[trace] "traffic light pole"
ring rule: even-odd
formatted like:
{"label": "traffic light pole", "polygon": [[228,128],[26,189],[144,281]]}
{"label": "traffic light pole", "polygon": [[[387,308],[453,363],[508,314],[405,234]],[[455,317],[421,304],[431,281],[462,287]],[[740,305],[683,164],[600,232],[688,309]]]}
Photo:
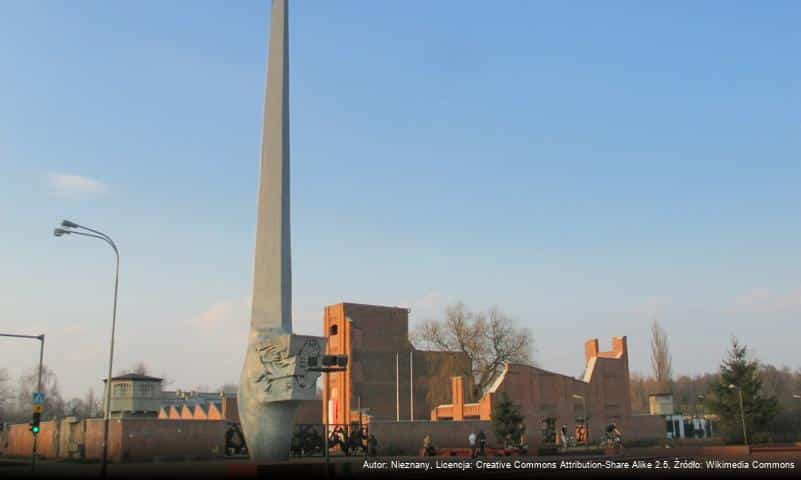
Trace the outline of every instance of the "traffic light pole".
{"label": "traffic light pole", "polygon": [[[44,338],[44,333],[37,337],[39,338],[40,342],[40,348],[39,367],[37,385],[37,392],[42,392],[42,380],[43,360]],[[33,440],[32,455],[32,472],[35,472],[37,457],[38,436],[38,432],[33,432],[34,436]]]}
{"label": "traffic light pole", "polygon": [[[42,389],[43,354],[45,336],[44,334],[36,335],[32,335],[10,334],[0,333],[0,337],[22,338],[29,339],[35,339],[40,341],[40,349],[38,373],[37,384],[37,393],[41,393]],[[32,472],[35,472],[37,455],[38,423],[36,426],[37,430],[34,432],[34,423],[32,420],[31,425],[31,431],[33,435],[32,450],[32,457],[31,466]]]}

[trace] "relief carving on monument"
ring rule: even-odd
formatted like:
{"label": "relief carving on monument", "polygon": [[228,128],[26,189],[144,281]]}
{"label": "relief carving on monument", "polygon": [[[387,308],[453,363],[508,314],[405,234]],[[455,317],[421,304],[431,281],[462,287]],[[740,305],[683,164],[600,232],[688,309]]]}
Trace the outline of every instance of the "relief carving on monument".
{"label": "relief carving on monument", "polygon": [[314,399],[316,382],[320,374],[318,371],[309,370],[319,366],[325,346],[325,338],[279,333],[263,337],[258,335],[248,353],[246,375],[258,402],[263,403],[279,401]]}

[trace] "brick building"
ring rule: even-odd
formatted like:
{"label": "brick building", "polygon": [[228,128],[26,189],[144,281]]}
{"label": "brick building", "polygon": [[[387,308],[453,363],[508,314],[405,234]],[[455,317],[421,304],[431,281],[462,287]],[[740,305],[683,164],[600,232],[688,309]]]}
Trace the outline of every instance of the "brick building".
{"label": "brick building", "polygon": [[491,420],[493,408],[504,393],[518,406],[531,435],[566,425],[571,433],[587,422],[591,439],[600,439],[607,424],[614,423],[630,438],[659,438],[664,436],[664,423],[659,416],[632,416],[629,392],[629,369],[626,337],[613,337],[611,351],[600,352],[597,338],[587,341],[585,345],[585,370],[582,378],[575,378],[528,365],[506,364],[502,372],[494,379],[478,401],[474,403],[465,403],[463,380],[460,376],[451,379],[451,402],[434,407],[430,414],[431,421]]}
{"label": "brick building", "polygon": [[323,322],[328,354],[344,354],[349,356],[349,367],[346,372],[329,373],[323,384],[322,423],[340,424],[358,421],[361,407],[362,420],[395,420],[398,415],[401,420],[428,420],[431,408],[449,398],[449,378],[456,372],[470,372],[470,363],[465,354],[416,350],[409,340],[408,322],[409,310],[404,308],[345,303],[325,307]]}

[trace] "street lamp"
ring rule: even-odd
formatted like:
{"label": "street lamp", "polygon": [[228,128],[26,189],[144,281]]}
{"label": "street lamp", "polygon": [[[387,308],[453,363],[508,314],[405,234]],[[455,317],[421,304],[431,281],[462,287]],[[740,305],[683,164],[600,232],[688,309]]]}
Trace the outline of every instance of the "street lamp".
{"label": "street lamp", "polygon": [[59,237],[66,235],[76,235],[94,238],[102,240],[108,244],[114,251],[116,262],[114,288],[112,321],[108,369],[108,373],[104,403],[105,405],[103,443],[103,450],[101,462],[101,478],[105,478],[107,474],[108,438],[109,433],[110,411],[111,381],[113,364],[117,306],[119,269],[119,252],[111,237],[99,231],[67,220],[63,220],[60,227],[54,229],[54,236]]}
{"label": "street lamp", "polygon": [[583,411],[583,417],[584,439],[585,447],[588,448],[589,446],[589,431],[587,415],[586,400],[585,396],[578,394],[573,394],[572,398],[576,399],[580,399],[582,401]]}
{"label": "street lamp", "polygon": [[703,403],[705,399],[705,395],[699,393],[696,397],[695,408],[697,418],[698,404],[700,403],[702,407],[702,410],[700,418],[698,418],[699,424],[700,429],[701,427],[701,438],[706,438],[707,434],[706,422],[703,407]]}
{"label": "street lamp", "polygon": [[741,416],[742,424],[744,439],[745,446],[748,446],[748,442],[746,426],[743,403],[743,395],[741,387],[733,384],[731,384],[727,387],[731,390],[737,389],[739,394],[739,404]]}

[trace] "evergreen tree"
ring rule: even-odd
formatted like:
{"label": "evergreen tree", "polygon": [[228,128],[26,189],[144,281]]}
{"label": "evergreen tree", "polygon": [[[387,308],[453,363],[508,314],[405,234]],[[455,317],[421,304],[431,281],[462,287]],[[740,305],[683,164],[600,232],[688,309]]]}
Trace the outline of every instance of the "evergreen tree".
{"label": "evergreen tree", "polygon": [[493,428],[499,441],[503,442],[507,435],[511,435],[511,438],[517,440],[520,435],[520,430],[524,419],[519,410],[518,406],[511,401],[506,393],[507,392],[503,392],[500,400],[493,409],[492,416]]}
{"label": "evergreen tree", "polygon": [[728,440],[734,442],[743,442],[743,427],[740,409],[739,389],[741,388],[746,430],[750,441],[753,437],[753,433],[761,431],[775,416],[778,412],[778,403],[774,396],[765,394],[759,372],[759,362],[748,358],[746,346],[739,343],[734,337],[728,357],[720,366],[720,379],[712,388],[712,394],[707,399],[707,405],[710,411],[716,413],[720,418],[719,428]]}

